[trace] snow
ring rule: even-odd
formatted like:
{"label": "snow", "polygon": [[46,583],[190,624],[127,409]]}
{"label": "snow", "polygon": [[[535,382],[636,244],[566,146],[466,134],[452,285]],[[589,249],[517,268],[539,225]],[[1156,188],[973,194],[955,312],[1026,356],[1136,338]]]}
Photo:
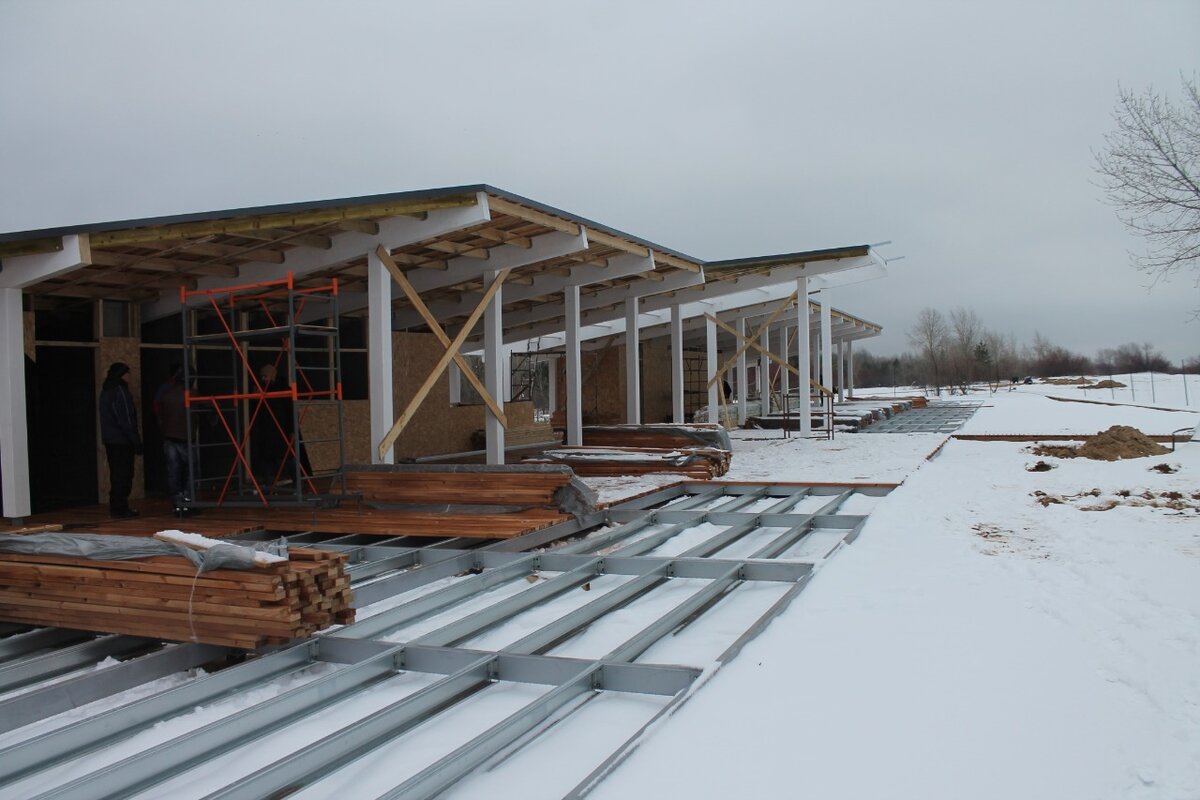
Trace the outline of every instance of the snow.
{"label": "snow", "polygon": [[[875,507],[856,543],[841,549],[790,607],[602,781],[591,797],[784,797],[1010,798],[1015,797],[1192,798],[1200,795],[1200,512],[1126,503],[1101,512],[1083,509],[1107,499],[1178,492],[1188,498],[1200,493],[1200,443],[1183,444],[1174,454],[1115,462],[1046,459],[1058,467],[1050,472],[1025,471],[1036,458],[1023,443],[953,441]],[[1046,397],[1079,389],[1039,386],[995,394],[968,425],[978,432],[1094,432],[1111,424],[1167,423],[1153,433],[1195,423],[1197,414],[1057,402]],[[908,446],[901,435],[867,436],[883,463]],[[807,473],[804,463],[779,462],[774,476],[781,481]],[[1035,500],[1038,491],[1078,499],[1044,507]],[[1180,465],[1172,475],[1150,469],[1160,462]]]}
{"label": "snow", "polygon": [[[1200,798],[1200,442],[1182,444],[1172,454],[1114,462],[1034,456],[1031,443],[963,441],[933,434],[841,434],[833,441],[805,440],[765,431],[736,431],[731,481],[901,483],[886,498],[853,492],[837,513],[870,515],[853,545],[839,545],[846,530],[816,529],[780,557],[815,561],[837,551],[793,602],[729,664],[715,671],[715,660],[790,588],[788,583],[745,583],[642,654],[639,662],[689,664],[707,671],[684,704],[646,730],[636,749],[595,787],[592,798],[665,797],[979,798]],[[452,787],[448,797],[560,797],[653,717],[670,698],[604,692],[581,701],[504,760]],[[973,397],[985,402],[962,433],[1089,434],[1119,423],[1161,434],[1200,422],[1200,379],[1184,403],[1181,380],[1155,374],[1156,408],[1137,407],[1151,395],[1135,375],[1136,406],[1116,389],[1117,405],[1062,402],[1055,397],[1113,400],[1108,392],[1040,384]],[[551,687],[498,683],[294,796],[375,796],[548,691]],[[199,797],[417,691],[438,677],[403,672],[350,699],[144,792],[143,797]],[[322,662],[247,692],[198,708],[10,787],[6,796],[27,797],[341,668]],[[555,646],[554,655],[596,659],[708,584],[676,577]],[[500,648],[632,578],[607,574],[522,613],[463,644],[480,648]],[[1,747],[197,677],[182,673],[5,735]],[[538,584],[520,578],[390,635],[403,640]],[[646,491],[679,475],[587,480],[607,500]],[[723,529],[705,522],[659,545],[656,554],[679,553]],[[764,527],[726,546],[716,557],[745,557],[782,530]],[[362,618],[464,579],[453,576],[360,611]],[[835,497],[816,494],[797,503],[792,513],[813,512]],[[1025,469],[1041,459],[1055,468],[1041,473]],[[615,549],[666,527],[650,526]],[[760,511],[778,502],[776,497],[746,506]]]}

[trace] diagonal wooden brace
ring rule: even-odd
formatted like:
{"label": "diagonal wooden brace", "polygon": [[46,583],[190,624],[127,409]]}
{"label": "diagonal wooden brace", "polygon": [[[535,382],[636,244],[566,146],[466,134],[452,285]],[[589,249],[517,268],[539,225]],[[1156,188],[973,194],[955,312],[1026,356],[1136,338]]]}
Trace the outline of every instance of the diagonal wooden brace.
{"label": "diagonal wooden brace", "polygon": [[[420,297],[418,293],[392,258],[385,247],[381,245],[377,248],[376,253],[395,281],[402,289],[414,308],[427,324],[434,335],[444,347],[450,347],[451,340]],[[506,430],[508,426],[507,417],[502,407],[489,393],[464,357],[456,351],[453,357],[462,374],[481,397],[483,401]]]}
{"label": "diagonal wooden brace", "polygon": [[453,341],[449,342],[446,350],[422,385],[417,391],[402,414],[395,421],[393,425],[378,446],[378,452],[381,459],[385,456],[442,374],[456,355],[510,272],[510,268],[499,271],[485,292],[479,304],[469,317]]}
{"label": "diagonal wooden brace", "polygon": [[[735,353],[716,373],[708,382],[708,386],[712,386],[737,360],[753,343],[756,349],[761,349],[758,345],[751,342],[740,334],[717,320],[711,315],[705,314],[727,330],[733,331],[737,337],[745,342]],[[794,292],[783,300],[777,308],[753,334],[754,339],[759,338],[763,330],[769,327],[772,322],[785,311],[797,297],[798,292]]]}
{"label": "diagonal wooden brace", "polygon": [[[730,326],[721,321],[711,314],[705,314],[707,318],[713,320],[715,324],[744,342],[747,346],[764,354],[771,360],[779,364],[800,378],[799,369],[768,350],[763,349],[757,342],[743,336]],[[809,377],[809,383],[811,387],[816,389],[822,394],[832,396],[832,391]],[[728,364],[717,373],[717,377],[721,376],[728,368]]]}

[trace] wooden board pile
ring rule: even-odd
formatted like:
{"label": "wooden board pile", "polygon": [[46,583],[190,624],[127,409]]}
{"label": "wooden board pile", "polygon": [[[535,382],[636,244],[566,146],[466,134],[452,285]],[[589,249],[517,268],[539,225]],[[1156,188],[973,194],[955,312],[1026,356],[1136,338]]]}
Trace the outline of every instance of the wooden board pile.
{"label": "wooden board pile", "polygon": [[525,460],[531,463],[551,463],[568,465],[578,475],[584,477],[633,476],[655,473],[673,473],[690,478],[704,480],[724,475],[730,469],[731,451],[717,448],[677,448],[595,447],[584,446],[551,450]]}
{"label": "wooden board pile", "polygon": [[49,626],[177,641],[191,641],[250,649],[306,637],[333,624],[347,624],[355,620],[349,576],[345,572],[346,555],[322,550],[289,548],[289,561],[250,570],[218,569],[197,575],[195,567],[183,557],[159,556],[134,560],[95,560],[77,556],[0,553],[0,621]]}
{"label": "wooden board pile", "polygon": [[651,449],[685,449],[697,447],[727,450],[732,448],[727,431],[719,424],[648,424],[644,425],[596,425],[584,426],[582,430],[582,444],[586,446]]}
{"label": "wooden board pile", "polygon": [[348,468],[345,474],[347,491],[362,495],[364,502],[396,504],[468,504],[555,507],[555,492],[569,484],[574,476],[569,470],[557,471],[417,471],[363,470]]}

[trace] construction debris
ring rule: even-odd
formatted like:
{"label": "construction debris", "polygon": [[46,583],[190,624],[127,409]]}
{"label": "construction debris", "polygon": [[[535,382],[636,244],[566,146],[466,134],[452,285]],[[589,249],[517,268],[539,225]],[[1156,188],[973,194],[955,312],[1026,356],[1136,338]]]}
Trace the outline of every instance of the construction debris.
{"label": "construction debris", "polygon": [[188,641],[249,649],[301,639],[330,626],[354,621],[352,596],[343,553],[290,547],[287,560],[251,569],[220,568],[204,571],[183,555],[165,555],[128,559],[103,559],[39,552],[0,552],[0,621],[49,626],[174,641]]}

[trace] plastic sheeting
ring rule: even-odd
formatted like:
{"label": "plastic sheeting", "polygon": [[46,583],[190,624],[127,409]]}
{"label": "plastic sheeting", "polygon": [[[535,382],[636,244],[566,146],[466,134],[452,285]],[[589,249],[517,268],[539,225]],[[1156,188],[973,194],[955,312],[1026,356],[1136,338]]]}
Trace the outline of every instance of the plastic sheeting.
{"label": "plastic sheeting", "polygon": [[27,535],[0,534],[0,552],[24,554],[80,557],[95,560],[131,560],[156,556],[181,556],[192,562],[200,573],[218,569],[255,569],[254,552],[261,551],[287,558],[287,541],[282,538],[273,542],[255,542],[244,545],[228,543],[222,543],[202,552],[195,551],[177,544],[148,537],[94,534],[43,533]]}

